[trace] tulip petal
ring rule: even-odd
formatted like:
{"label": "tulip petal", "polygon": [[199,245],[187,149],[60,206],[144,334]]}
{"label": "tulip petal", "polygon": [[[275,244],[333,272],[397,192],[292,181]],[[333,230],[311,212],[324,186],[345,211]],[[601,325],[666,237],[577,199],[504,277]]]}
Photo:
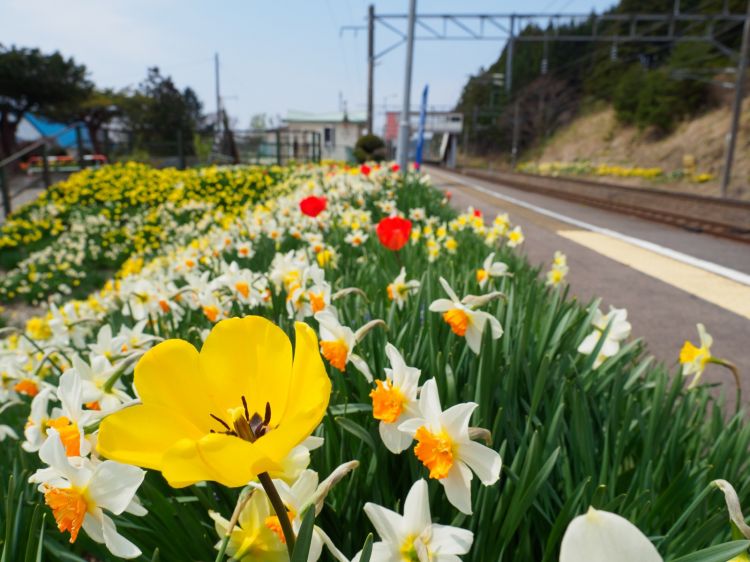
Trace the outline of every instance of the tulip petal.
{"label": "tulip petal", "polygon": [[219,476],[215,480],[229,487],[245,486],[260,473],[281,468],[264,456],[258,442],[254,444],[236,437],[220,434],[211,434],[205,436],[197,442],[198,453],[204,462]]}
{"label": "tulip petal", "polygon": [[164,477],[173,488],[182,488],[203,481],[211,480],[223,483],[220,475],[215,472],[203,459],[198,448],[197,440],[183,439],[173,444],[164,454],[160,469]]}
{"label": "tulip petal", "polygon": [[166,450],[178,441],[186,438],[199,439],[203,433],[186,419],[157,406],[142,404],[128,407],[106,417],[101,423],[97,444],[97,451],[106,458],[125,463],[158,470],[162,470],[162,458]]}
{"label": "tulip petal", "polygon": [[[199,362],[208,387],[208,394],[217,407],[219,416],[225,415],[227,409],[240,407],[242,395],[246,398],[250,414],[257,413],[263,415],[267,402],[271,405],[272,417],[270,423],[274,424],[284,417],[290,386],[290,378],[292,370],[292,354],[290,340],[283,331],[267,319],[257,316],[224,320],[215,325],[202,347]],[[205,399],[198,394],[197,400]],[[209,415],[204,406],[202,411]]]}
{"label": "tulip petal", "polygon": [[610,562],[631,562],[635,560],[642,562],[662,562],[662,558],[649,540],[637,527],[621,516],[611,513],[590,508],[586,514],[576,517],[569,525],[562,540],[559,562],[599,562],[603,560]]}
{"label": "tulip petal", "polygon": [[150,349],[140,360],[135,369],[134,384],[143,403],[152,406],[156,406],[172,411],[189,420],[197,427],[207,433],[211,424],[210,414],[216,408],[210,401],[205,378],[200,369],[198,351],[189,343],[183,340],[172,339],[163,342]]}

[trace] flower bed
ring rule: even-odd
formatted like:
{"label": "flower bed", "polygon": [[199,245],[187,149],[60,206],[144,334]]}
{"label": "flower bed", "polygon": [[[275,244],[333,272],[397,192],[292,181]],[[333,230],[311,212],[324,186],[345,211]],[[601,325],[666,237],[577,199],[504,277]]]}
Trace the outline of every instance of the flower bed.
{"label": "flower bed", "polygon": [[0,303],[21,299],[35,304],[52,295],[84,295],[96,288],[129,257],[148,257],[157,254],[164,244],[185,243],[218,221],[233,217],[248,205],[282,192],[285,185],[280,181],[284,172],[279,167],[213,168],[181,171],[173,169],[157,170],[141,164],[130,163],[87,170],[71,175],[69,179],[54,185],[33,202],[16,211],[0,229],[0,267],[7,269],[0,281]]}
{"label": "flower bed", "polygon": [[660,167],[625,166],[602,163],[595,163],[588,161],[575,161],[573,162],[545,162],[541,163],[529,162],[522,163],[517,167],[518,171],[528,173],[552,176],[564,176],[568,175],[577,176],[611,177],[620,178],[638,178],[656,182],[675,181],[687,180],[694,183],[704,183],[716,179],[712,174],[705,172],[698,172],[695,168],[694,164],[683,169],[668,172]]}
{"label": "flower bed", "polygon": [[[151,560],[285,560],[292,541],[339,560],[352,559],[363,547],[369,532],[377,535],[371,560],[557,560],[563,542],[563,560],[588,561],[576,546],[592,521],[602,521],[627,543],[615,542],[625,560],[633,543],[654,560],[654,547],[634,529],[619,534],[624,516],[652,538],[661,555],[671,559],[729,540],[731,531],[721,494],[709,493],[712,480],[727,479],[745,500],[750,490],[747,455],[750,433],[740,412],[732,415],[700,385],[686,392],[681,379],[652,361],[639,341],[631,341],[625,310],[602,314],[594,302],[587,306],[567,298],[564,280],[568,270],[564,255],[556,254],[545,277],[519,254],[524,235],[504,214],[490,219],[471,209],[457,215],[423,175],[410,174],[407,181],[388,167],[353,169],[332,166],[291,170],[284,177],[292,192],[245,208],[153,258],[128,260],[115,279],[85,299],[63,302],[0,342],[1,511],[7,560],[33,559],[39,547],[45,560],[111,559],[113,555]],[[562,541],[569,522],[593,506],[597,509],[575,523]],[[728,546],[729,558],[748,545],[744,542]]]}

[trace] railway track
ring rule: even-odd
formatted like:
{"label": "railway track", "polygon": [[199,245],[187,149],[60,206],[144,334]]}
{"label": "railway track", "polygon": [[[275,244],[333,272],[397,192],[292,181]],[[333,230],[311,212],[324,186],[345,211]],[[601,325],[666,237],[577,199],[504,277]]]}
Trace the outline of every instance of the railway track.
{"label": "railway track", "polygon": [[750,202],[730,199],[720,199],[703,196],[670,192],[662,190],[638,188],[586,180],[535,175],[501,171],[494,171],[464,168],[459,170],[462,174],[524,190],[635,216],[656,222],[673,225],[694,232],[702,232],[750,244]]}

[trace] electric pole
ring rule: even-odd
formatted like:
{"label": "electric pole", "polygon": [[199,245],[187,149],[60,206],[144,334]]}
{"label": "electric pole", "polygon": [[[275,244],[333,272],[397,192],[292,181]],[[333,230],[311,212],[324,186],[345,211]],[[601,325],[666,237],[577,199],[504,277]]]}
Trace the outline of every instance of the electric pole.
{"label": "electric pole", "polygon": [[407,173],[410,130],[410,93],[412,73],[415,22],[416,6],[416,0],[410,0],[407,29],[406,59],[405,68],[404,87],[402,109],[400,118],[397,151],[398,163],[403,174]]}
{"label": "electric pole", "polygon": [[215,52],[214,64],[215,62],[215,82],[216,104],[216,135],[220,140],[221,128],[221,123],[222,119],[221,112],[220,89],[219,64],[219,54]]}
{"label": "electric pole", "polygon": [[375,18],[374,5],[370,4],[368,10],[368,80],[367,103],[367,128],[369,134],[373,134],[373,107],[374,85],[374,66],[375,62],[374,43],[374,36]]}
{"label": "electric pole", "polygon": [[748,48],[750,41],[750,0],[747,9],[747,16],[744,21],[742,41],[740,49],[740,56],[736,74],[735,95],[733,102],[732,115],[725,164],[723,172],[721,187],[721,197],[727,197],[731,180],[732,169],[742,105],[744,94],[744,85],[748,63]]}

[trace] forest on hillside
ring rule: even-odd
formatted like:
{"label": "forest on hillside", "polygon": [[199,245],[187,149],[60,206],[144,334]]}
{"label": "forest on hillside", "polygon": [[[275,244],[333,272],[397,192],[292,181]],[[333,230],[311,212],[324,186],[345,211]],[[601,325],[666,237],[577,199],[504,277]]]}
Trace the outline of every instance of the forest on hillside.
{"label": "forest on hillside", "polygon": [[[708,34],[712,25],[715,42],[590,42],[555,42],[553,36],[591,35],[594,24],[593,17],[551,27],[533,23],[518,31],[519,37],[546,36],[550,39],[528,42],[521,40],[515,43],[512,62],[512,91],[509,96],[498,77],[506,72],[507,44],[496,61],[487,68],[483,68],[465,84],[456,109],[464,114],[469,153],[479,154],[509,150],[512,143],[514,116],[518,116],[518,147],[522,150],[536,144],[570,121],[584,108],[597,101],[609,103],[614,107],[619,122],[638,126],[654,136],[666,135],[682,120],[696,115],[722,102],[728,94],[717,83],[735,81],[736,58],[731,55],[739,50],[742,31],[742,22],[678,22],[673,30],[676,36]],[[680,9],[681,14],[719,14],[725,11],[743,15],[747,9],[746,0],[682,0]],[[620,0],[618,4],[606,12],[613,14],[672,14],[675,0]],[[598,35],[627,35],[629,22],[599,22]],[[651,36],[667,32],[669,24],[656,22],[645,25],[638,31]]]}

